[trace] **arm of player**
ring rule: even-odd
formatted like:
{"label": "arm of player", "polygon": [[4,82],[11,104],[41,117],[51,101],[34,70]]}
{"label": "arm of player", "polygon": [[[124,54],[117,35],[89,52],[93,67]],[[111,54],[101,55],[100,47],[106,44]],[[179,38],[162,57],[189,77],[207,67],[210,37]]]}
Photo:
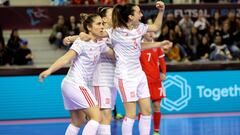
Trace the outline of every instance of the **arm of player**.
{"label": "arm of player", "polygon": [[156,32],[160,30],[162,24],[164,13],[165,8],[165,4],[161,1],[158,1],[156,4],[156,6],[159,10],[159,12],[153,24],[149,25],[148,26],[148,31],[151,31]]}
{"label": "arm of player", "polygon": [[[63,39],[63,44],[66,46],[68,46],[72,43],[78,38],[79,38],[83,41],[87,41],[91,40],[92,36],[91,36],[84,32],[82,32],[78,35],[68,36]],[[108,37],[108,33],[107,32],[103,32],[101,36],[101,38],[103,38]]]}
{"label": "arm of player", "polygon": [[71,60],[77,56],[77,54],[74,50],[70,50],[57,60],[46,70],[40,73],[39,77],[39,81],[41,81],[41,82],[48,76],[54,72],[58,70],[69,63],[70,63]]}
{"label": "arm of player", "polygon": [[166,63],[164,57],[160,57],[159,59],[160,67],[159,67],[161,71],[161,80],[165,80],[166,78]]}
{"label": "arm of player", "polygon": [[163,40],[165,41],[157,42],[142,42],[141,45],[142,46],[141,50],[149,49],[154,48],[159,48],[159,47],[165,50],[167,50],[172,47],[172,42],[171,42],[167,40]]}

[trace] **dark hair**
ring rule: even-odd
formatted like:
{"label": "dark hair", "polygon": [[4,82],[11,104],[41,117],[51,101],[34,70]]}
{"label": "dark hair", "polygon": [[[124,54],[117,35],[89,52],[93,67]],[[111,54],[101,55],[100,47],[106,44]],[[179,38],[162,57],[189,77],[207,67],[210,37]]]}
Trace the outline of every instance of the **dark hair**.
{"label": "dark hair", "polygon": [[112,20],[113,28],[120,27],[127,27],[128,17],[129,15],[133,15],[134,11],[133,7],[138,5],[130,3],[128,3],[123,5],[117,4],[118,5],[114,6],[112,16]]}
{"label": "dark hair", "polygon": [[[18,32],[18,29],[17,28],[13,28],[10,35],[10,39],[16,38],[14,37],[14,32]],[[19,37],[15,37],[17,38],[19,38]]]}
{"label": "dark hair", "polygon": [[108,9],[111,9],[111,7],[99,7],[98,10],[98,14],[102,17],[106,17],[106,14]]}
{"label": "dark hair", "polygon": [[99,17],[101,17],[97,14],[89,14],[83,22],[83,26],[86,33],[88,34],[89,33],[88,26],[92,26],[93,21],[94,23],[94,18]]}

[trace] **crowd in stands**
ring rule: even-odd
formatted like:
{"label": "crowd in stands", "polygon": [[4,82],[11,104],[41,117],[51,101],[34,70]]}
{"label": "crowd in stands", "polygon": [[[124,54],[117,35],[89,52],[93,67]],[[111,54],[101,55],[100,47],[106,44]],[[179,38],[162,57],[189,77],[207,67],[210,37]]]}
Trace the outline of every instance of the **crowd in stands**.
{"label": "crowd in stands", "polygon": [[178,21],[171,12],[168,13],[162,27],[161,33],[157,38],[158,41],[169,40],[173,42],[173,48],[167,52],[166,57],[167,61],[200,61],[231,60],[240,60],[240,19],[236,17],[235,11],[230,11],[227,16],[221,16],[219,11],[216,11],[210,18],[206,18],[201,11],[200,11],[196,19],[190,17],[188,13],[185,13],[183,17]]}
{"label": "crowd in stands", "polygon": [[[218,10],[211,16],[207,18],[204,16],[203,12],[200,11],[197,18],[193,18],[187,13],[184,14],[182,18],[176,18],[172,12],[168,12],[166,15],[160,32],[155,34],[156,41],[169,40],[174,43],[173,47],[166,54],[166,62],[178,62],[201,61],[230,60],[240,60],[240,18],[236,16],[235,11],[230,11],[226,16],[222,16]],[[18,29],[13,29],[8,42],[4,42],[3,33],[0,27],[0,65],[24,65],[33,64],[33,57],[31,51],[26,44],[28,44],[27,40],[21,39],[18,34]],[[61,48],[68,49],[63,45],[63,41],[64,37],[72,35],[77,35],[84,30],[83,29],[82,22],[86,16],[86,13],[82,13],[78,16],[71,16],[67,18],[61,15],[58,16],[56,24],[53,25],[51,35],[50,33],[49,42],[57,48]],[[52,0],[56,5],[75,4],[81,4],[81,0]],[[115,2],[110,0],[102,0],[103,3],[108,2]],[[227,0],[227,2],[238,2],[238,0]],[[200,0],[200,2],[208,2],[210,1],[204,0]],[[222,2],[223,0],[217,0],[213,2]],[[151,21],[155,18],[152,17],[147,20]],[[125,1],[117,0],[116,3]],[[9,1],[1,1],[2,2],[7,2],[9,5]]]}
{"label": "crowd in stands", "polygon": [[18,29],[13,29],[11,33],[10,37],[7,43],[7,45],[5,45],[5,42],[3,36],[3,31],[1,27],[0,28],[0,65],[32,65],[33,63],[33,56],[31,51],[28,47],[28,41],[24,39],[21,39],[18,33]]}
{"label": "crowd in stands", "polygon": [[[166,60],[169,62],[177,62],[184,61],[182,62],[195,61],[205,61],[228,60],[240,60],[240,19],[236,17],[235,11],[229,11],[228,16],[221,16],[220,12],[216,11],[212,17],[206,18],[200,10],[197,18],[191,18],[188,13],[185,13],[183,17],[179,19],[175,18],[174,14],[170,12],[166,14],[165,20],[162,26],[161,31],[156,36],[157,41],[169,40],[174,43],[173,48],[168,51],[166,55]],[[54,45],[59,48],[66,48],[63,44],[63,37],[71,35],[78,35],[83,29],[81,27],[83,18],[87,14],[80,14],[79,20],[72,16],[67,19],[60,15],[57,22],[53,27],[51,36],[49,38],[50,43]],[[152,21],[153,17],[147,21]]]}

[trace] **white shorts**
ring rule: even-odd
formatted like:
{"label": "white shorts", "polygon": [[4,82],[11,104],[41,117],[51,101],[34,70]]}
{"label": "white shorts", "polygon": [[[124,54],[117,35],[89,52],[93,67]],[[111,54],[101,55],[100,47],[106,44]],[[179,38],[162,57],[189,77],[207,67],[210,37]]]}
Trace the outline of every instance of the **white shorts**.
{"label": "white shorts", "polygon": [[150,97],[149,89],[147,79],[145,73],[142,73],[141,75],[135,78],[129,79],[121,79],[115,78],[114,81],[115,85],[119,92],[122,102],[127,102],[138,101],[140,99],[146,98]]}
{"label": "white shorts", "polygon": [[101,109],[105,108],[109,108],[114,109],[114,108],[116,101],[117,91],[115,87],[98,86],[97,86],[94,86],[94,88],[93,92],[99,105]]}
{"label": "white shorts", "polygon": [[84,85],[80,85],[66,79],[65,78],[62,82],[62,87],[61,85],[63,100],[64,102],[64,106],[66,110],[72,110],[83,109],[93,107],[98,105],[96,100],[90,89],[86,86]]}

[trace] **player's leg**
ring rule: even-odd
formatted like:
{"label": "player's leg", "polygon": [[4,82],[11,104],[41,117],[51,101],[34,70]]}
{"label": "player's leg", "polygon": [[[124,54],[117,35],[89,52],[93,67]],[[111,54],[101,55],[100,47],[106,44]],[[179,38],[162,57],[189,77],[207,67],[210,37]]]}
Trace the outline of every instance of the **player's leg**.
{"label": "player's leg", "polygon": [[161,115],[162,117],[161,113],[160,108],[161,99],[165,97],[165,93],[163,88],[161,82],[157,82],[159,83],[153,83],[149,84],[149,85],[151,96],[153,110],[153,114],[154,130],[154,134],[157,135],[159,134],[160,125],[161,121]]}
{"label": "player's leg", "polygon": [[151,112],[150,97],[148,85],[147,80],[145,74],[142,74],[141,80],[138,86],[138,89],[137,89],[139,100],[138,99],[139,109],[141,113],[140,117],[139,122],[140,135],[148,135],[150,134],[151,124]]}
{"label": "player's leg", "polygon": [[111,134],[111,130],[110,126],[112,118],[112,105],[113,107],[112,98],[112,91],[111,87],[98,86],[94,86],[94,93],[100,107],[101,116],[100,125],[97,132],[98,135],[109,135]]}
{"label": "player's leg", "polygon": [[151,124],[151,113],[150,98],[142,98],[144,99],[139,99],[138,103],[139,105],[139,111],[141,112],[139,122],[139,127],[140,135],[148,135],[150,134]]}
{"label": "player's leg", "polygon": [[157,100],[152,102],[153,110],[153,116],[154,128],[154,132],[155,134],[159,133],[159,131],[161,119],[160,104],[161,100]]}
{"label": "player's leg", "polygon": [[132,135],[132,130],[136,115],[136,110],[137,92],[136,94],[137,86],[137,82],[134,82],[130,80],[116,79],[115,80],[115,85],[118,90],[122,101],[124,106],[125,112],[125,116],[122,125],[122,134],[125,135]]}
{"label": "player's leg", "polygon": [[85,126],[83,130],[82,135],[94,135],[98,132],[97,131],[99,125],[100,117],[100,110],[97,102],[94,96],[89,88],[85,86],[86,87],[82,86],[79,87],[81,92],[83,93],[85,101],[86,102],[88,106],[84,107],[85,108],[80,111],[83,111],[89,119],[89,120]]}
{"label": "player's leg", "polygon": [[68,127],[65,133],[65,135],[77,135],[79,131],[80,127],[85,121],[85,116],[84,118],[85,114],[84,113],[78,110],[70,110],[71,120],[71,122]]}
{"label": "player's leg", "polygon": [[90,108],[84,109],[83,110],[83,111],[88,117],[90,119],[85,126],[83,130],[82,135],[96,135],[99,125],[100,117],[100,110],[98,106],[95,106]]}

